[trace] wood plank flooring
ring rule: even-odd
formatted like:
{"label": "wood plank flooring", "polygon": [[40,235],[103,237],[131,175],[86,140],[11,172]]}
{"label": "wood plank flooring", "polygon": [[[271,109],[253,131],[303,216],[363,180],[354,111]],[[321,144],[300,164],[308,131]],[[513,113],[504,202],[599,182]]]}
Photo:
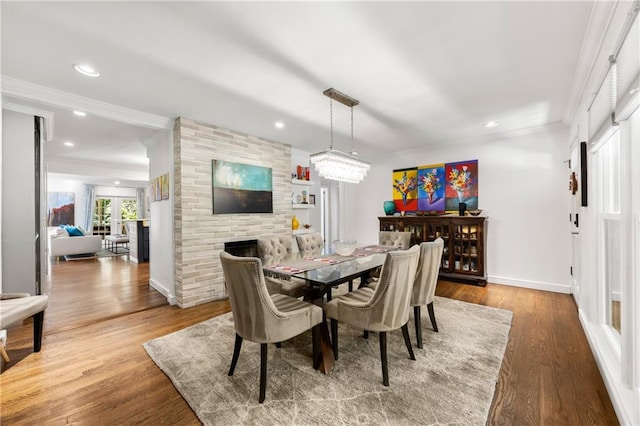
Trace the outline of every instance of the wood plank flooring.
{"label": "wood plank flooring", "polygon": [[149,263],[131,263],[126,255],[87,260],[67,261],[51,261],[48,281],[49,289],[49,304],[45,317],[45,329],[49,334],[86,325],[131,313],[167,304],[167,298],[149,286]]}
{"label": "wood plank flooring", "polygon": [[[164,374],[151,360],[141,346],[144,342],[230,311],[228,301],[220,301],[185,309],[165,305],[83,325],[78,320],[74,326],[55,329],[57,320],[48,320],[51,312],[47,310],[43,350],[37,354],[32,353],[31,323],[9,329],[8,351],[13,361],[0,376],[0,420],[2,424],[170,424],[187,425],[199,423],[194,414]],[[614,411],[578,320],[572,296],[490,284],[485,287],[439,282],[437,295],[514,311],[513,324],[488,423],[510,425],[618,425]],[[82,274],[84,283],[102,283],[109,274],[128,276],[114,261],[110,272],[103,265],[95,271],[88,270]],[[129,276],[144,276],[143,264],[128,272]],[[64,308],[67,321],[74,316],[75,308],[69,306]]]}

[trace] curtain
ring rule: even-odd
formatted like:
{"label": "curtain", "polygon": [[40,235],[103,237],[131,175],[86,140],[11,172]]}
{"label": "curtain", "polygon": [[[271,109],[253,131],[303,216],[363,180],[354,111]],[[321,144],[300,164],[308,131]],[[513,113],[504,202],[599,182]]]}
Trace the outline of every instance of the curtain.
{"label": "curtain", "polygon": [[95,185],[88,184],[84,184],[84,196],[83,217],[83,221],[82,226],[87,233],[88,234],[92,234],[93,230],[93,218],[95,211]]}
{"label": "curtain", "polygon": [[144,188],[137,188],[136,195],[137,218],[142,219],[146,218],[145,194],[145,192]]}

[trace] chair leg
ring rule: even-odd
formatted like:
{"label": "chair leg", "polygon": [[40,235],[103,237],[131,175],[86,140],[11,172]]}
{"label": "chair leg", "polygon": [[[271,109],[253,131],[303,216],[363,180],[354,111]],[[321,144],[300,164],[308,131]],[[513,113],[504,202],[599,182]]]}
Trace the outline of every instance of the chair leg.
{"label": "chair leg", "polygon": [[434,332],[438,332],[438,328],[436,322],[434,310],[433,306],[433,302],[432,302],[428,304],[427,303],[427,307],[429,315],[433,328]]}
{"label": "chair leg", "polygon": [[364,330],[363,334],[363,338],[366,339],[368,339],[369,335],[369,331],[368,330]]}
{"label": "chair leg", "polygon": [[260,372],[260,388],[259,403],[263,403],[265,399],[266,391],[266,386],[267,364],[267,350],[268,346],[266,343],[262,343],[261,346]]}
{"label": "chair leg", "polygon": [[34,352],[40,352],[41,348],[43,332],[44,310],[33,316],[34,322]]}
{"label": "chair leg", "polygon": [[275,345],[277,348],[281,348],[281,342],[276,342]]}
{"label": "chair leg", "polygon": [[351,292],[353,291],[353,280],[350,280],[348,283],[348,291]]}
{"label": "chair leg", "polygon": [[332,318],[331,321],[331,336],[333,347],[334,355],[334,359],[338,361],[338,321]]}
{"label": "chair leg", "polygon": [[5,351],[4,347],[0,347],[0,353],[5,362],[8,363],[10,362],[10,359],[6,351]]}
{"label": "chair leg", "polygon": [[236,333],[235,343],[234,347],[234,351],[231,364],[230,369],[228,373],[228,376],[232,376],[234,372],[239,356],[240,351],[243,339]]}
{"label": "chair leg", "polygon": [[316,371],[319,368],[322,361],[320,346],[320,323],[312,328],[312,345],[313,363],[313,367]]}
{"label": "chair leg", "polygon": [[406,322],[402,327],[402,332],[406,347],[407,347],[410,357],[411,360],[416,360],[412,347],[409,335],[408,326]]}
{"label": "chair leg", "polygon": [[387,355],[387,351],[386,332],[379,332],[380,351],[383,380],[383,386],[389,386],[388,367]]}
{"label": "chair leg", "polygon": [[417,343],[417,347],[421,349],[423,348],[422,343],[421,322],[421,310],[420,306],[414,306],[414,318],[416,334]]}

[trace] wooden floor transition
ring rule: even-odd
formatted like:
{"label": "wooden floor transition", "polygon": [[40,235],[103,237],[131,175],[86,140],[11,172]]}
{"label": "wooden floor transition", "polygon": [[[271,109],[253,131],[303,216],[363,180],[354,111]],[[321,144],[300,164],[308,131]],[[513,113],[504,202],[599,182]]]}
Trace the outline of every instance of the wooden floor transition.
{"label": "wooden floor transition", "polygon": [[[47,310],[43,346],[41,353],[32,353],[32,328],[30,322],[9,330],[8,351],[12,361],[0,376],[0,424],[171,424],[182,425],[199,424],[195,415],[167,378],[148,356],[142,346],[144,342],[230,311],[229,301],[219,301],[186,309],[165,305],[87,323],[86,318],[91,315],[82,297],[78,297],[65,306],[52,306]],[[437,295],[514,311],[513,324],[488,423],[494,425],[614,425],[619,423],[579,322],[573,299],[568,295],[490,284],[483,288],[469,285],[439,282]],[[54,287],[63,285],[67,279],[99,286],[115,277],[148,279],[148,265],[122,264],[115,262],[105,262],[62,279]],[[61,318],[73,326],[55,327]],[[114,316],[120,308],[114,307]]]}

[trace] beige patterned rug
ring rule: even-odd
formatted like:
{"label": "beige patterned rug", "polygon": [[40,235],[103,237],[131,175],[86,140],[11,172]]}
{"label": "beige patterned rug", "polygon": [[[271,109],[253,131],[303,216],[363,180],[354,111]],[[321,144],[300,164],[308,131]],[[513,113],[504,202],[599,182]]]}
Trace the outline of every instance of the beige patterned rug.
{"label": "beige patterned rug", "polygon": [[[295,425],[339,424],[380,425],[440,425],[444,424],[485,425],[511,327],[512,312],[436,297],[434,304],[439,333],[433,332],[425,307],[422,320],[424,349],[414,348],[417,360],[410,361],[400,330],[388,334],[388,348],[390,387],[382,386],[378,339],[374,332],[366,341],[360,331],[340,324],[340,357],[331,373],[327,376],[312,368],[310,333],[306,333],[282,344],[281,348],[269,345],[266,401],[258,404],[259,362],[259,344],[244,341],[234,376],[227,376],[232,355],[235,333],[231,314],[226,314],[157,339],[145,343],[144,347],[154,361],[167,375],[205,425],[272,424]],[[409,331],[415,346],[415,331],[411,317]]]}

